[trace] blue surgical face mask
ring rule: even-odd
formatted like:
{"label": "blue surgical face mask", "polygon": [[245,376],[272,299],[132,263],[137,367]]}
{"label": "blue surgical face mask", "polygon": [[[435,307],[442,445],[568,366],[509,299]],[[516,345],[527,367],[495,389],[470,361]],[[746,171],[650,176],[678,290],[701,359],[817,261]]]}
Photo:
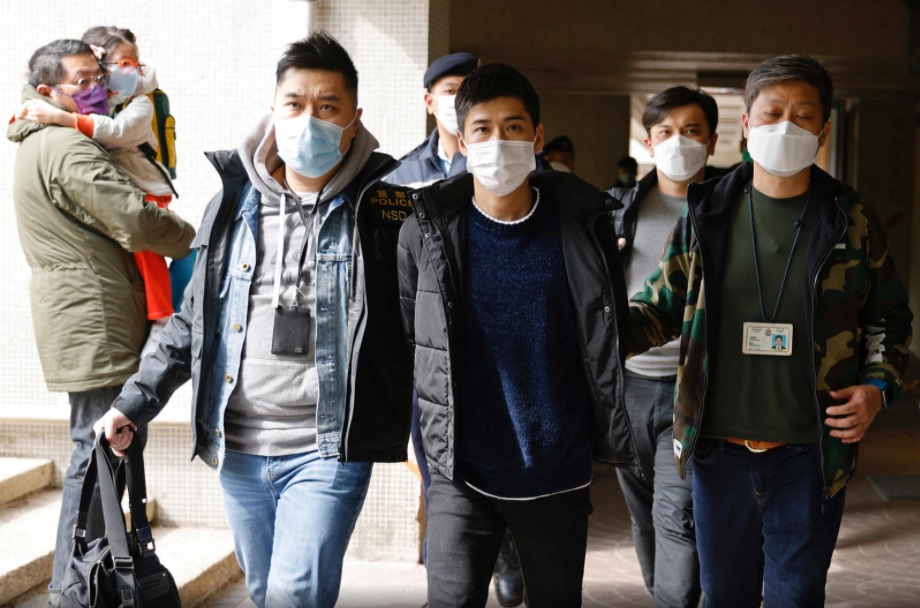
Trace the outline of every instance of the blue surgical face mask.
{"label": "blue surgical face mask", "polygon": [[139,80],[138,70],[132,67],[124,68],[115,66],[109,74],[108,79],[108,89],[116,93],[125,97],[130,97],[137,91]]}
{"label": "blue surgical face mask", "polygon": [[343,155],[340,148],[343,132],[354,123],[354,119],[345,127],[318,119],[308,114],[303,114],[293,118],[279,119],[274,121],[276,143],[279,155],[289,167],[299,174],[309,178],[316,178],[325,174],[338,164]]}

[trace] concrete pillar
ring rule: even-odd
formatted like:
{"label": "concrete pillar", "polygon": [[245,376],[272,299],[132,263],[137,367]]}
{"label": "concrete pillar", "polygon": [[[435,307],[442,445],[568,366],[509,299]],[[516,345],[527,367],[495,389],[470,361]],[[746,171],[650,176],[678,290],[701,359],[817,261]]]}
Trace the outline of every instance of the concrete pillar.
{"label": "concrete pillar", "polygon": [[[431,60],[449,51],[450,0],[320,0],[314,4],[315,27],[325,29],[338,39],[348,51],[357,68],[359,77],[359,107],[363,108],[363,124],[381,143],[380,149],[398,158],[422,142],[434,124],[428,122],[423,99],[423,75]],[[420,483],[405,464],[377,464],[375,469],[368,495],[347,553],[354,558],[416,560],[419,556]]]}
{"label": "concrete pillar", "polygon": [[340,41],[350,53],[359,73],[359,105],[364,109],[363,120],[365,125],[380,141],[382,150],[398,158],[416,146],[427,136],[429,128],[424,107],[422,78],[431,60],[448,52],[450,21],[449,0],[395,0],[384,2],[377,0],[321,0],[315,3],[315,25],[328,31]]}

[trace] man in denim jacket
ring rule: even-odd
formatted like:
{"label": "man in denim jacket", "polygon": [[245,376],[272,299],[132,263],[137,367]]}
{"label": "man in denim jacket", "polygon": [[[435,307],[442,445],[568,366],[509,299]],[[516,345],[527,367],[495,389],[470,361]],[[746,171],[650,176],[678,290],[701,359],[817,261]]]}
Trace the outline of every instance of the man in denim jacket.
{"label": "man in denim jacket", "polygon": [[219,471],[236,550],[252,600],[259,606],[333,606],[337,600],[344,552],[366,495],[373,461],[405,461],[412,387],[411,361],[400,329],[395,257],[399,227],[410,210],[406,195],[377,181],[398,165],[391,157],[373,152],[378,142],[362,125],[357,102],[357,73],[346,51],[325,32],[317,32],[289,47],[278,64],[274,107],[236,150],[208,154],[223,181],[223,188],[207,208],[196,242],[198,257],[182,310],[170,320],[157,351],[146,358],[97,429],[105,431],[116,450],[130,443],[130,434],[120,429],[152,420],[180,384],[193,379],[194,454]]}

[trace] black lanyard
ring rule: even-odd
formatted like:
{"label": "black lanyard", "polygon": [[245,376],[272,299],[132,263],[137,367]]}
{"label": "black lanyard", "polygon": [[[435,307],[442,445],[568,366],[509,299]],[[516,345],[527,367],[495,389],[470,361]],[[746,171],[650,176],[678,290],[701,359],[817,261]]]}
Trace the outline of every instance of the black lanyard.
{"label": "black lanyard", "polygon": [[763,322],[773,322],[777,316],[792,260],[794,255],[811,199],[811,191],[810,186],[802,212],[794,224],[796,231],[792,247],[787,262],[774,309],[770,319],[766,317],[764,305],[764,301],[759,268],[753,201],[753,186],[751,183],[747,188],[749,203],[751,231],[755,272],[758,294],[758,301]]}
{"label": "black lanyard", "polygon": [[[309,218],[309,224],[302,207],[302,202],[293,191],[288,184],[285,176],[282,177],[284,189],[281,195],[281,205],[286,205],[287,192],[290,191],[297,200],[295,207],[301,217],[304,228],[304,237],[298,264],[298,275],[295,291],[295,306],[298,304],[303,281],[303,267],[305,263],[311,236],[315,236],[315,225],[317,216],[324,187],[317,193],[316,200],[311,211]],[[278,263],[282,264],[282,273],[283,271],[283,254],[279,259]],[[279,243],[280,251],[283,252],[283,241]],[[315,261],[315,245],[314,247],[314,262],[313,269],[316,266]]]}

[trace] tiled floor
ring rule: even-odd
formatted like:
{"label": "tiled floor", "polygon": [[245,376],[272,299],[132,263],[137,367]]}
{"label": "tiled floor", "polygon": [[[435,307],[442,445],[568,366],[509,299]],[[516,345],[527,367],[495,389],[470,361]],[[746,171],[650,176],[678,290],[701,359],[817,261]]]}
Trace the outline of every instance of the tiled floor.
{"label": "tiled floor", "polygon": [[[860,468],[857,477],[849,486],[846,511],[828,582],[827,606],[838,608],[915,608],[920,606],[920,414],[917,409],[920,398],[920,375],[912,372],[912,388],[896,403],[879,415],[862,445]],[[628,514],[612,468],[597,468],[592,492],[595,511],[591,518],[583,598],[585,607],[650,607],[652,603],[643,585],[631,539]],[[415,564],[347,561],[338,606],[345,608],[390,608],[421,607],[425,602],[425,573],[422,567]],[[208,608],[248,608],[252,606],[240,581],[209,603]],[[912,494],[912,498],[884,500],[871,480],[873,476],[900,477],[901,493]],[[498,607],[497,601],[491,596],[487,607]]]}

